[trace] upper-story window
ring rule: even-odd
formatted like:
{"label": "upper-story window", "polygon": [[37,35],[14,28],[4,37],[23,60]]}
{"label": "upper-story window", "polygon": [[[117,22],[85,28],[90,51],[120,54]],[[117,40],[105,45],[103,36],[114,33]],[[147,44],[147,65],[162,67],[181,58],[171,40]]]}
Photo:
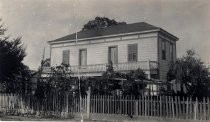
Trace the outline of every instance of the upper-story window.
{"label": "upper-story window", "polygon": [[70,55],[69,57],[70,51],[68,50],[63,50],[62,57],[62,63],[68,65],[69,65],[69,59]]}
{"label": "upper-story window", "polygon": [[162,40],[161,43],[161,47],[162,49],[161,48],[162,52],[162,60],[166,60],[166,41]]}
{"label": "upper-story window", "polygon": [[111,46],[110,48],[109,46],[108,53],[108,63],[112,62],[113,64],[117,64],[118,62],[118,51],[117,46]]}
{"label": "upper-story window", "polygon": [[174,57],[173,52],[173,45],[174,44],[170,43],[169,48],[170,60],[173,61],[173,55]]}
{"label": "upper-story window", "polygon": [[87,49],[80,49],[79,52],[79,64],[80,66],[84,66],[87,65]]}
{"label": "upper-story window", "polygon": [[137,54],[138,48],[137,49],[137,44],[129,44],[128,47],[128,62],[138,61],[137,60],[137,56],[138,58]]}

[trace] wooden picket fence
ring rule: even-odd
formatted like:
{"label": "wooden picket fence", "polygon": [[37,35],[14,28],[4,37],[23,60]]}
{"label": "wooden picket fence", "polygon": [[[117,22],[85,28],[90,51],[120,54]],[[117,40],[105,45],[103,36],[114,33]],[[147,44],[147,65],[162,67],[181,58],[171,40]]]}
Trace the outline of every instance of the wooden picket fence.
{"label": "wooden picket fence", "polygon": [[72,95],[68,94],[57,94],[55,93],[46,95],[43,99],[37,98],[33,95],[27,95],[9,94],[2,94],[1,92],[0,97],[0,112],[4,113],[5,114],[18,114],[16,115],[22,114],[27,115],[46,116],[66,117],[69,117],[73,115],[73,113],[79,113],[80,111],[80,105],[81,105],[84,110],[82,111],[86,111],[85,107],[87,107],[86,104],[87,96],[83,96],[83,99],[81,100],[81,104],[80,103],[80,99],[77,97],[73,97]]}
{"label": "wooden picket fence", "polygon": [[118,97],[116,96],[92,96],[90,100],[91,105],[90,106],[90,113],[116,114],[127,115],[131,117],[140,116],[164,117],[167,118],[185,119],[204,120],[209,120],[210,118],[210,103],[209,98],[203,98],[203,100],[199,102],[197,98],[194,102],[192,98],[186,97],[188,98],[165,96],[155,96],[157,97],[148,96],[140,97],[137,99],[133,96]]}
{"label": "wooden picket fence", "polygon": [[25,95],[25,96],[14,94],[0,94],[0,112],[6,113],[11,114],[9,113],[23,114],[34,115],[32,114],[39,115],[52,115],[62,117],[67,117],[76,114],[81,113],[81,112],[90,116],[95,114],[106,115],[119,115],[131,117],[136,117],[140,116],[168,118],[182,119],[199,120],[210,120],[210,103],[209,98],[203,98],[203,100],[193,99],[189,97],[182,97],[160,96],[141,96],[137,97],[131,96],[122,96],[96,95],[82,96],[81,103],[79,97],[74,97],[68,94],[51,94],[46,96],[45,99],[38,100],[32,95]]}

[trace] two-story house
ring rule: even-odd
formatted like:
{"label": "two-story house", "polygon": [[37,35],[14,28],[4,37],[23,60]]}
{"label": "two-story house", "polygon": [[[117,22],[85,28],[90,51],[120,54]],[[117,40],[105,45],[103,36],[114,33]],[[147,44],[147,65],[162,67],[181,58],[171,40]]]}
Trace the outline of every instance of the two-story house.
{"label": "two-story house", "polygon": [[169,68],[169,63],[176,60],[176,42],[178,38],[166,31],[158,27],[142,22],[138,23],[119,25],[114,26],[105,28],[97,29],[82,31],[72,34],[50,41],[49,40],[50,48],[50,65],[53,66],[59,65],[62,63],[70,65],[73,75],[76,76],[79,74],[81,76],[99,76],[106,70],[108,62],[112,62],[115,71],[126,72],[140,68],[144,70],[148,77],[161,80],[166,80],[167,72]]}

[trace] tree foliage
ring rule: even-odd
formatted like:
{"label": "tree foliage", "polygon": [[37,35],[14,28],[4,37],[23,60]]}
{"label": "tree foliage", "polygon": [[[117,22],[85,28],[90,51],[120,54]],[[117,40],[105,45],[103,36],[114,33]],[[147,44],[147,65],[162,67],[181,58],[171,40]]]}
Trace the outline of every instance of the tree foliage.
{"label": "tree foliage", "polygon": [[127,24],[124,22],[118,22],[113,19],[112,20],[106,17],[97,17],[93,20],[92,20],[85,24],[82,30],[82,31],[94,29],[105,28],[112,26],[123,24]]}
{"label": "tree foliage", "polygon": [[110,95],[115,93],[118,90],[122,91],[122,94],[125,95],[131,94],[134,95],[140,95],[140,90],[138,89],[143,89],[145,86],[145,84],[140,84],[134,80],[142,81],[146,79],[146,76],[142,69],[138,69],[127,73],[115,72],[113,66],[111,62],[107,67],[107,71],[103,73],[101,77],[80,77],[80,80],[76,77],[72,77],[72,72],[71,74],[70,66],[62,64],[60,66],[52,67],[51,70],[52,72],[50,76],[45,79],[40,76],[38,86],[38,88],[36,92],[36,95],[41,98],[46,96],[48,93],[53,92],[63,93],[68,92],[77,95],[79,95],[79,82],[80,82],[80,86],[81,94],[84,95],[88,89],[88,87],[91,87],[91,94],[102,94],[100,95],[108,94]]}
{"label": "tree foliage", "polygon": [[193,50],[189,50],[185,53],[187,54],[181,58],[177,59],[177,61],[171,64],[170,67],[168,74],[167,73],[168,79],[169,81],[175,79],[177,83],[180,83],[181,85],[181,91],[183,94],[183,86],[185,86],[187,91],[187,94],[193,96],[206,96],[204,95],[208,92],[205,90],[209,89],[207,88],[208,80],[208,75],[209,73],[207,68],[206,68],[201,60],[196,54]]}
{"label": "tree foliage", "polygon": [[126,73],[119,72],[115,71],[114,70],[112,62],[110,62],[107,66],[107,68],[106,73],[105,71],[102,75],[102,78],[106,79],[115,78],[120,78],[129,80],[133,80],[133,81],[137,79],[140,80],[144,80],[146,79],[146,75],[144,71],[143,70],[139,68],[135,70],[131,70],[130,72]]}
{"label": "tree foliage", "polygon": [[92,78],[86,79],[83,81],[82,82],[84,87],[80,89],[87,89],[89,85],[90,86],[92,90],[92,94],[115,94],[115,92],[120,90],[122,93],[122,95],[130,95],[128,94],[136,95],[140,95],[140,90],[144,88],[145,86],[142,81],[142,83],[142,84],[137,81],[141,81],[145,80],[146,78],[146,76],[143,70],[139,69],[125,73],[114,71],[113,65],[111,62],[107,67],[107,68],[106,72],[103,73],[101,77],[96,78]]}
{"label": "tree foliage", "polygon": [[75,78],[74,80],[72,76],[71,78],[71,74],[70,67],[68,65],[62,64],[61,65],[53,67],[51,67],[51,73],[49,77],[44,77],[46,78],[40,77],[39,78],[39,83],[43,85],[38,86],[43,88],[40,89],[43,89],[44,92],[56,91],[57,92],[66,92],[71,90],[71,86],[75,83]]}
{"label": "tree foliage", "polygon": [[5,92],[23,92],[25,88],[26,82],[28,82],[30,75],[29,68],[25,65],[23,64],[23,60],[26,55],[25,50],[23,47],[23,45],[21,42],[21,37],[11,40],[10,41],[8,36],[7,38],[4,34],[6,30],[1,24],[0,29],[0,37],[1,35],[0,42],[0,82],[3,87],[5,90]]}
{"label": "tree foliage", "polygon": [[[60,96],[68,94],[68,95],[72,96],[74,92],[75,93],[77,94],[74,94],[78,96],[79,91],[78,88],[78,79],[71,76],[72,74],[69,66],[64,64],[59,65],[54,67],[51,67],[51,73],[49,76],[45,77],[42,75],[43,73],[42,69],[44,60],[41,62],[41,66],[39,69],[38,74],[39,72],[38,79],[37,88],[35,92],[35,97],[39,99],[41,101],[46,99],[48,95],[56,94]],[[74,88],[71,86],[75,86]]]}

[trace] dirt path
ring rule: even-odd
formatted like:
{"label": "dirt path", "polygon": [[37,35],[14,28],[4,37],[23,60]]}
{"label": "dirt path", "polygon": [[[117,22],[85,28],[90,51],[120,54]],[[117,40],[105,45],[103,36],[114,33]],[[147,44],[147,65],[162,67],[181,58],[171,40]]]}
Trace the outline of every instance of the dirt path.
{"label": "dirt path", "polygon": [[43,118],[39,117],[27,116],[18,116],[4,115],[0,115],[0,121],[64,121],[77,122],[78,120],[71,119],[67,119],[53,118]]}

